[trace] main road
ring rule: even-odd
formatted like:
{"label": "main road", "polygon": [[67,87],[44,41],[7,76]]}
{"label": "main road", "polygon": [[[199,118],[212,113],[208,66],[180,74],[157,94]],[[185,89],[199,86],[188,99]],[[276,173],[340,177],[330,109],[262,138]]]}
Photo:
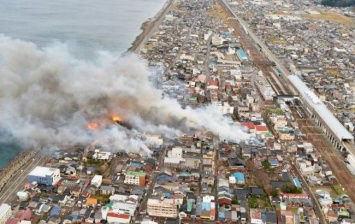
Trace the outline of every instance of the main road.
{"label": "main road", "polygon": [[42,165],[44,165],[46,160],[48,159],[51,153],[49,150],[45,150],[47,151],[40,151],[31,159],[29,163],[23,166],[21,170],[19,170],[13,175],[13,179],[7,184],[5,186],[3,191],[1,191],[0,196],[0,204],[5,203],[11,204],[11,203],[15,197],[16,199],[16,193],[19,191],[23,190],[24,186],[27,181],[27,176],[29,172],[37,166]]}

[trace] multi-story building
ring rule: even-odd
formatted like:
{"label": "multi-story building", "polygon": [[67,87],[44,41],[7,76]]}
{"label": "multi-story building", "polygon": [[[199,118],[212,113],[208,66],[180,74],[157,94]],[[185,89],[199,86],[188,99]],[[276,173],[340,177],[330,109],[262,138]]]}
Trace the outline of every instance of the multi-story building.
{"label": "multi-story building", "polygon": [[178,214],[178,206],[177,202],[173,199],[165,199],[161,200],[157,199],[148,199],[147,206],[147,213],[151,216],[161,217],[172,218],[176,218]]}
{"label": "multi-story building", "polygon": [[37,166],[28,174],[28,180],[30,183],[35,182],[39,183],[37,184],[53,185],[57,184],[61,178],[60,174],[60,170],[57,168],[51,168],[47,167]]}
{"label": "multi-story building", "polygon": [[10,218],[12,214],[11,210],[11,206],[7,204],[2,204],[0,207],[0,222],[1,224],[6,223],[6,221]]}
{"label": "multi-story building", "polygon": [[125,174],[125,178],[124,183],[128,184],[132,184],[135,185],[144,186],[145,184],[146,177],[146,173],[145,172],[135,171],[127,171]]}

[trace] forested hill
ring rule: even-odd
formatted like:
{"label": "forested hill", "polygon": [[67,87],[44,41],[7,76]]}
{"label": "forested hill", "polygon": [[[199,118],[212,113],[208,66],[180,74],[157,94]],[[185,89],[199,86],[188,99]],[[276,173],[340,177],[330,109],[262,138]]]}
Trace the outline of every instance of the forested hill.
{"label": "forested hill", "polygon": [[322,0],[321,4],[326,6],[337,7],[344,7],[355,6],[355,0]]}

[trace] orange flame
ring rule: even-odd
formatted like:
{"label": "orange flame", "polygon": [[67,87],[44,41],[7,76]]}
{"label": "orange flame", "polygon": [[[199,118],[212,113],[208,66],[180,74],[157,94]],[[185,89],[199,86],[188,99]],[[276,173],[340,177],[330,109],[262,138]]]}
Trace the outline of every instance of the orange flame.
{"label": "orange flame", "polygon": [[115,122],[119,123],[120,122],[123,120],[117,115],[113,115],[112,117],[112,121]]}
{"label": "orange flame", "polygon": [[94,130],[98,129],[99,124],[95,122],[89,122],[87,126],[88,128],[89,129]]}

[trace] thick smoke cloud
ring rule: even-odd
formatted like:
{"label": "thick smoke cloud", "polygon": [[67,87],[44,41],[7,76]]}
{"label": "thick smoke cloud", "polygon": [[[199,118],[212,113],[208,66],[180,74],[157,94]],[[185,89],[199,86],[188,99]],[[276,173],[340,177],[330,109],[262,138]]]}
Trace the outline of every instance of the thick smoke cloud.
{"label": "thick smoke cloud", "polygon": [[[101,53],[95,61],[80,60],[71,55],[65,45],[57,44],[47,48],[40,49],[35,45],[31,43],[0,36],[0,124],[1,128],[19,140],[24,147],[40,147],[55,144],[69,144],[98,142],[112,149],[141,152],[148,155],[148,149],[141,140],[132,137],[139,131],[161,134],[170,137],[174,137],[191,128],[205,128],[211,130],[225,139],[238,141],[250,137],[239,127],[230,125],[230,120],[219,115],[216,108],[212,107],[194,110],[188,108],[183,110],[175,100],[166,98],[162,99],[161,91],[152,87],[148,77],[155,73],[147,65],[146,61],[133,54],[122,56],[115,56],[108,53]],[[128,122],[132,128],[128,128],[110,122],[110,116],[119,115],[123,120]],[[100,122],[100,128],[94,131],[87,128],[87,124],[93,121]]]}

